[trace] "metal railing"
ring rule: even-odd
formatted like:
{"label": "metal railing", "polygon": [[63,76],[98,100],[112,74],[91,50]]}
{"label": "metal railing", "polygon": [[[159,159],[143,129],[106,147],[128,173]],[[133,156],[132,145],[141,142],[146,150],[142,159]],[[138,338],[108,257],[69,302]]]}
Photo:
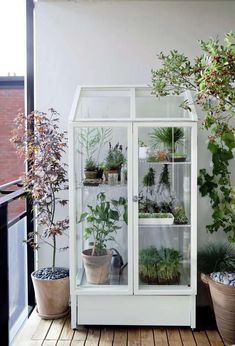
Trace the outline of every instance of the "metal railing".
{"label": "metal railing", "polygon": [[[9,273],[9,245],[9,229],[15,232],[15,225],[25,218],[26,235],[33,230],[33,212],[31,203],[26,198],[26,206],[25,211],[18,213],[13,219],[9,220],[8,219],[9,204],[14,201],[26,196],[22,184],[22,180],[16,180],[0,186],[0,275],[1,279],[0,300],[1,304],[0,325],[1,345],[9,345],[10,341],[10,332],[9,328],[10,314],[10,309],[9,294],[10,290],[14,292],[15,287],[11,288],[9,285],[9,275],[13,273]],[[33,250],[27,247],[26,264],[26,272],[27,278],[24,279],[27,283],[27,305],[28,315],[30,314],[35,304],[34,294],[30,275],[34,268],[34,257]]]}

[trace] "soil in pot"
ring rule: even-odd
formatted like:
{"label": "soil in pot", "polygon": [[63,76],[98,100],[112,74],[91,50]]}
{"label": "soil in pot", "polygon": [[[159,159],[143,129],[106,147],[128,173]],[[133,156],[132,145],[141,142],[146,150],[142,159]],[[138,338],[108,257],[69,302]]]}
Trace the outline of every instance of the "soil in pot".
{"label": "soil in pot", "polygon": [[158,284],[161,285],[176,285],[177,283],[177,286],[180,282],[180,273],[176,273],[178,274],[174,277],[170,279],[160,278],[158,278]]}
{"label": "soil in pot", "polygon": [[53,271],[52,268],[44,268],[36,271],[31,274],[31,278],[32,278],[37,306],[37,311],[39,316],[44,319],[55,319],[60,318],[64,316],[68,313],[69,307],[69,270],[64,268],[55,268]]}
{"label": "soil in pot", "polygon": [[91,255],[92,251],[92,249],[87,249],[82,252],[82,257],[84,264],[87,282],[93,284],[103,284],[108,282],[112,256],[112,252],[111,251],[107,251],[107,255],[101,256],[93,256]]}
{"label": "soil in pot", "polygon": [[141,273],[140,272],[140,277],[141,281],[150,285],[157,285],[158,283],[158,277],[151,277],[147,275],[145,275]]}

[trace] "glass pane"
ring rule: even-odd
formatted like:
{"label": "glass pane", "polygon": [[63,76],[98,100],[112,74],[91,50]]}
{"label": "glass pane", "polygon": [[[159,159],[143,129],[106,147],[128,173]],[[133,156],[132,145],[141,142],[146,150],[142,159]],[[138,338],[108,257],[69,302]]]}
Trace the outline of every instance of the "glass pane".
{"label": "glass pane", "polygon": [[76,148],[75,156],[76,168],[77,204],[77,234],[78,256],[77,262],[78,268],[77,285],[86,288],[98,287],[125,286],[128,284],[128,268],[127,263],[128,259],[127,208],[127,128],[110,128],[106,127],[98,128],[93,127],[85,128],[75,128]]}
{"label": "glass pane", "polygon": [[130,115],[130,100],[128,94],[124,93],[120,96],[120,92],[118,93],[114,91],[105,92],[101,90],[97,90],[94,95],[91,90],[91,92],[84,92],[81,96],[79,103],[77,114],[77,119],[108,119],[106,120],[113,119],[117,119],[128,118]]}
{"label": "glass pane", "polygon": [[190,191],[191,181],[190,143],[191,133],[190,128],[150,128],[144,127],[139,129],[138,139],[139,143],[138,162],[139,212],[138,220],[139,226],[139,287],[142,289],[157,289],[163,285],[169,287],[173,285],[190,286],[190,232],[191,228],[190,223],[190,201],[191,195]]}
{"label": "glass pane", "polygon": [[178,118],[182,118],[182,119],[190,117],[190,112],[186,111],[179,107],[184,100],[184,96],[169,96],[158,98],[151,94],[151,90],[147,89],[136,89],[136,118],[164,118],[169,119]]}
{"label": "glass pane", "polygon": [[24,321],[27,316],[28,311],[27,294],[27,252],[26,246],[23,242],[24,239],[26,239],[26,218],[25,217],[8,229],[8,243],[9,277],[9,292],[10,314],[9,328],[10,330],[10,338],[12,339],[21,325]]}

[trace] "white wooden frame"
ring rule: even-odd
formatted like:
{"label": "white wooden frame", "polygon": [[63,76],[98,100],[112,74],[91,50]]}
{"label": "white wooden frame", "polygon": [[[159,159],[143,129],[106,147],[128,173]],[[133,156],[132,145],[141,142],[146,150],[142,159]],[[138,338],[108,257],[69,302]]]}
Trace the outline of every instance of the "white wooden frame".
{"label": "white wooden frame", "polygon": [[[185,95],[190,101],[191,110],[189,118],[171,118],[167,119],[163,116],[155,119],[151,118],[136,118],[136,91],[145,93],[149,93],[149,87],[141,85],[136,86],[130,85],[114,86],[79,86],[76,91],[69,119],[69,174],[70,188],[69,193],[70,205],[69,209],[70,217],[70,291],[71,295],[72,327],[76,328],[77,323],[82,324],[139,324],[145,325],[152,324],[161,325],[161,318],[154,318],[150,311],[149,318],[144,316],[140,320],[133,315],[131,321],[129,313],[127,318],[123,318],[122,305],[130,303],[130,309],[132,304],[139,304],[138,313],[146,314],[145,299],[147,304],[151,297],[159,310],[166,317],[162,320],[164,325],[190,325],[193,329],[195,325],[195,305],[197,274],[196,258],[197,250],[197,136],[197,115],[189,92]],[[133,196],[138,195],[138,128],[153,126],[158,127],[171,127],[178,126],[191,128],[191,275],[191,287],[174,286],[165,288],[142,290],[138,288],[138,203],[133,203]],[[76,286],[77,264],[76,221],[76,196],[74,154],[74,129],[80,127],[97,127],[95,126],[122,127],[127,129],[128,139],[128,176],[133,178],[133,185],[132,179],[128,178],[128,285],[122,289],[118,286],[106,286],[86,288]],[[81,97],[85,95],[96,97],[97,93],[103,96],[125,96],[130,98],[130,117],[123,119],[114,118],[106,119],[86,119],[77,117],[78,108]],[[107,313],[111,315],[112,309],[120,305],[115,319],[108,315],[109,320],[99,312],[107,300]],[[170,299],[172,306],[172,312],[176,307],[176,312],[167,318],[166,305]],[[84,310],[85,305],[88,309],[90,301],[94,310],[92,317]],[[182,312],[177,304],[182,298]]]}

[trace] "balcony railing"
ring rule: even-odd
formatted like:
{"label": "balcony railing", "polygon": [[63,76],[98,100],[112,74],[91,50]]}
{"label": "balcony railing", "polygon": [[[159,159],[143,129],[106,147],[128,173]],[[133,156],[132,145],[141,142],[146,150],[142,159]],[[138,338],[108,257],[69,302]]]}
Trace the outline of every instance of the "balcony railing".
{"label": "balcony railing", "polygon": [[34,306],[34,297],[32,284],[30,275],[34,268],[34,257],[33,250],[26,246],[23,242],[29,232],[33,230],[33,215],[31,203],[25,197],[25,193],[20,179],[0,186],[0,275],[1,279],[0,300],[1,304],[0,325],[1,345],[9,345],[22,324],[31,312]]}

